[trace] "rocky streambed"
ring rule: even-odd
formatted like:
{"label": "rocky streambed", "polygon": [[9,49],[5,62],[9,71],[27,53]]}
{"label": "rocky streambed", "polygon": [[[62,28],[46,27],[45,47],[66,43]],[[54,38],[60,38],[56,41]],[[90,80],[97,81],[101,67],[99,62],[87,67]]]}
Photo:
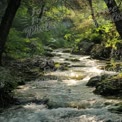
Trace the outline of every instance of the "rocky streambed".
{"label": "rocky streambed", "polygon": [[[115,107],[120,102],[122,102],[122,100],[120,99],[105,98],[99,95],[95,95],[93,92],[94,88],[87,87],[86,84],[91,77],[101,75],[105,73],[108,74],[115,74],[115,72],[111,72],[102,70],[99,69],[100,66],[104,66],[105,64],[104,62],[96,60],[90,59],[90,57],[88,56],[84,56],[74,55],[66,52],[62,49],[58,49],[52,52],[53,53],[51,54],[56,55],[52,58],[56,64],[57,70],[51,70],[51,72],[48,68],[48,71],[44,72],[44,76],[40,77],[37,79],[33,81],[29,82],[22,86],[19,86],[15,91],[15,96],[18,100],[18,103],[10,108],[7,109],[1,113],[0,114],[0,122],[122,122],[122,115],[121,113],[111,112],[110,110]],[[59,68],[61,63],[62,65],[63,63],[63,69]]]}

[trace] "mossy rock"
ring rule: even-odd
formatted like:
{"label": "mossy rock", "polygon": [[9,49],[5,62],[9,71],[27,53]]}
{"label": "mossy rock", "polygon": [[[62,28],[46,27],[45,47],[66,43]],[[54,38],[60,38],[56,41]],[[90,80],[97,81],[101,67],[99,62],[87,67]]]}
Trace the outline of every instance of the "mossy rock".
{"label": "mossy rock", "polygon": [[90,53],[91,57],[97,59],[109,59],[110,58],[111,48],[110,47],[106,48],[105,46],[100,44],[95,44],[97,45],[94,45]]}
{"label": "mossy rock", "polygon": [[76,54],[85,55],[89,55],[94,45],[94,43],[87,39],[83,39],[85,40],[81,40],[72,51],[72,54]]}
{"label": "mossy rock", "polygon": [[107,78],[111,76],[109,75],[105,74],[101,76],[96,76],[91,78],[86,85],[87,86],[95,87],[96,86],[101,82]]}
{"label": "mossy rock", "polygon": [[110,64],[106,64],[105,69],[105,70],[109,71],[113,71],[120,72],[122,71],[122,62],[115,62],[114,64],[108,63]]}
{"label": "mossy rock", "polygon": [[61,64],[59,63],[55,63],[55,67],[58,68],[62,67],[61,66]]}
{"label": "mossy rock", "polygon": [[87,86],[95,87],[100,81],[101,83],[101,76],[94,76],[96,77],[92,77],[88,82],[86,85]]}
{"label": "mossy rock", "polygon": [[98,84],[97,85],[95,91],[94,89],[94,93],[99,94],[105,96],[122,96],[122,78],[118,78],[114,76],[110,77],[112,78],[107,78]]}

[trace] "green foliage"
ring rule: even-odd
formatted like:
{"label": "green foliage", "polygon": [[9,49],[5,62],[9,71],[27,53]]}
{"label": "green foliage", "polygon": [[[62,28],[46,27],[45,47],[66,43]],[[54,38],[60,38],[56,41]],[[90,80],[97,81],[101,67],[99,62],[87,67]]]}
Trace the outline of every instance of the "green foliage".
{"label": "green foliage", "polygon": [[[37,19],[38,19],[40,12],[41,8],[39,3],[43,2],[44,1],[38,2],[40,1],[26,1],[24,0],[16,15],[13,26],[9,35],[9,40],[6,46],[7,48],[7,52],[13,57],[18,58],[25,57],[29,57],[34,55],[43,54],[44,50],[43,51],[43,46],[51,46],[55,48],[68,47],[76,47],[73,45],[77,45],[82,41],[86,39],[95,43],[103,43],[107,47],[111,47],[115,48],[118,41],[118,35],[115,28],[112,23],[109,22],[111,21],[105,20],[104,14],[100,15],[107,7],[104,2],[105,1],[98,1],[100,0],[93,1],[93,6],[96,18],[100,26],[97,28],[94,27],[94,23],[92,19],[91,13],[88,2],[83,1],[79,2],[77,1],[75,6],[73,1],[68,1],[65,5],[64,1],[57,1],[53,0],[53,1],[46,0],[45,2],[45,6],[42,18],[37,22],[34,21],[42,30],[39,32],[34,32],[30,39],[23,37],[25,36],[23,32],[22,32],[25,28],[26,27],[32,26],[32,19],[36,18]],[[99,7],[98,4],[103,6]],[[33,16],[32,15],[33,12],[35,12]],[[100,25],[101,21],[103,23]],[[47,24],[46,26],[45,28],[45,24]],[[42,28],[44,27],[44,31]]]}
{"label": "green foliage", "polygon": [[21,58],[28,57],[39,54],[40,56],[43,52],[43,45],[40,39],[38,38],[29,38],[31,39],[23,37],[22,33],[18,31],[14,28],[12,28],[9,35],[9,39],[6,46],[6,50],[9,55],[15,58]]}
{"label": "green foliage", "polygon": [[26,6],[21,6],[18,10],[13,23],[13,27],[20,31],[23,31],[24,27],[25,27],[30,24],[31,21],[30,20],[31,17],[28,12],[28,8],[24,7]]}
{"label": "green foliage", "polygon": [[21,81],[22,81],[20,77],[17,76],[15,72],[13,72],[13,68],[11,69],[10,69],[6,67],[0,67],[0,107],[6,107],[13,103],[14,101],[13,95],[13,91]]}
{"label": "green foliage", "polygon": [[[13,25],[9,34],[8,43],[7,41],[6,47],[6,51],[8,54],[9,55],[15,58],[22,58],[29,57],[35,55],[42,55],[44,52],[43,46],[48,45],[53,45],[57,48],[61,47],[65,47],[69,46],[69,45],[68,41],[64,39],[64,35],[68,32],[69,26],[67,28],[67,23],[71,26],[71,21],[67,21],[63,19],[66,18],[67,14],[70,14],[71,12],[68,8],[63,5],[57,5],[59,4],[55,1],[53,1],[54,5],[49,1],[47,0],[45,8],[48,9],[42,14],[44,14],[42,18],[37,23],[36,21],[38,18],[40,12],[39,11],[41,10],[39,5],[35,2],[31,1],[29,2],[23,1],[21,6],[17,12]],[[31,31],[35,31],[34,28],[35,28],[36,30],[37,32],[31,32],[28,30],[29,33],[33,33],[30,38],[26,38],[24,32],[25,28],[30,27],[31,25],[33,29]],[[34,27],[36,26],[36,23],[42,30],[38,32],[38,30]],[[52,38],[56,40],[56,42],[52,42]],[[33,19],[35,19],[33,25],[33,27],[32,24]],[[32,16],[33,12],[35,14]],[[50,24],[54,24],[55,25],[50,25]],[[48,31],[48,27],[49,25],[49,29]]]}
{"label": "green foliage", "polygon": [[0,91],[2,88],[3,92],[7,92],[8,93],[12,91],[17,85],[17,83],[19,79],[15,76],[14,77],[14,73],[13,75],[10,70],[2,67],[0,67]]}
{"label": "green foliage", "polygon": [[[48,44],[48,46],[54,48],[54,49],[57,48],[67,47],[71,47],[71,43],[66,40],[62,38],[56,38],[58,39],[51,38]],[[69,46],[69,44],[70,44],[70,45]]]}
{"label": "green foliage", "polygon": [[120,43],[119,39],[119,35],[116,30],[116,28],[112,25],[114,24],[109,24],[111,23],[100,26],[98,29],[95,30],[98,32],[102,32],[102,37],[106,47],[111,47],[115,49],[116,49],[116,45],[119,41]]}

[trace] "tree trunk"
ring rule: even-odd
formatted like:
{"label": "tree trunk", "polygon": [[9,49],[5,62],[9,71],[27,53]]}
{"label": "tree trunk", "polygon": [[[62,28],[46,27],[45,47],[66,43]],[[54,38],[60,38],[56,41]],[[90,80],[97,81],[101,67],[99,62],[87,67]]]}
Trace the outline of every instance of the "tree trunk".
{"label": "tree trunk", "polygon": [[42,3],[41,10],[39,15],[39,19],[41,19],[43,15],[45,5],[46,5],[45,1],[42,1]]}
{"label": "tree trunk", "polygon": [[117,30],[121,38],[122,38],[122,11],[121,13],[117,5],[115,0],[104,0],[109,10],[109,12],[113,21],[115,24]]}
{"label": "tree trunk", "polygon": [[94,10],[92,4],[92,0],[88,0],[91,11],[92,18],[97,29],[99,26],[99,25],[94,14]]}
{"label": "tree trunk", "polygon": [[0,27],[0,66],[2,63],[2,56],[4,49],[5,43],[6,43],[9,32],[12,25],[13,20],[18,9],[20,5],[21,1],[22,0],[9,0],[9,2],[4,15],[1,22]]}

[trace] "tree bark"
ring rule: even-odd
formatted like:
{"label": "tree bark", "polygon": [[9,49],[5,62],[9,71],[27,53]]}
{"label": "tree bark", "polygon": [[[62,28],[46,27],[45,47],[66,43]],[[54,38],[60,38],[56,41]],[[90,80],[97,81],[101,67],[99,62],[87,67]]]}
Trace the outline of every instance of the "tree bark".
{"label": "tree bark", "polygon": [[122,11],[121,13],[117,5],[115,0],[104,0],[107,6],[112,19],[115,24],[117,30],[121,38],[122,38]]}
{"label": "tree bark", "polygon": [[0,66],[2,63],[2,56],[4,49],[5,43],[6,43],[9,32],[12,25],[12,23],[16,14],[17,11],[20,5],[21,1],[22,0],[9,0],[8,5],[6,9],[0,25]]}

